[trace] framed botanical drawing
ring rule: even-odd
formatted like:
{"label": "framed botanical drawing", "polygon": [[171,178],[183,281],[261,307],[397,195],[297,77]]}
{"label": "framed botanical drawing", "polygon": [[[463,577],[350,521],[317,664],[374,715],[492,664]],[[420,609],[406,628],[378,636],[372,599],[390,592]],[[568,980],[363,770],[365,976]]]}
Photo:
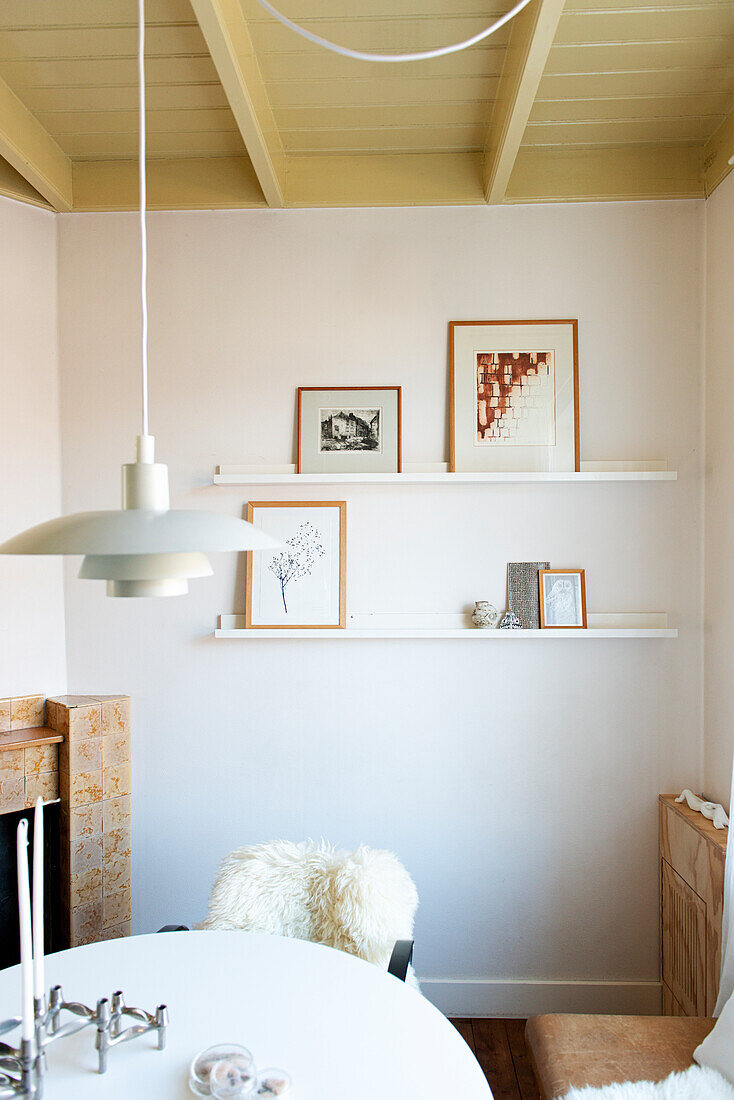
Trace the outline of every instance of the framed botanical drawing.
{"label": "framed botanical drawing", "polygon": [[298,390],[298,473],[392,473],[401,471],[401,387],[339,387],[328,389],[301,386]]}
{"label": "framed botanical drawing", "polygon": [[585,573],[583,569],[540,569],[539,574],[540,619],[541,629],[587,628],[585,580]]}
{"label": "framed botanical drawing", "polygon": [[566,472],[579,470],[578,363],[578,324],[576,320],[548,320],[544,321],[450,321],[450,470],[466,472]]}
{"label": "framed botanical drawing", "polygon": [[247,520],[278,539],[284,546],[283,550],[248,553],[245,626],[252,629],[327,628],[344,628],[346,624],[346,503],[329,501],[307,502],[249,502]]}

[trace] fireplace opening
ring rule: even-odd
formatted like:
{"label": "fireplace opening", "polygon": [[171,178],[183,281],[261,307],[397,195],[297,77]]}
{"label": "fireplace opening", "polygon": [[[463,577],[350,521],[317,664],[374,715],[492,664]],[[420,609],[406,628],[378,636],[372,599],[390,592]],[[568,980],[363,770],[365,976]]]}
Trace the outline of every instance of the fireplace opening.
{"label": "fireplace opening", "polygon": [[[28,820],[29,862],[32,876],[33,848],[33,808],[21,811],[0,814],[0,969],[20,962],[17,878],[16,835],[19,820]],[[64,910],[60,857],[60,804],[47,805],[44,810],[44,910],[45,950],[47,954],[68,947],[68,919]]]}

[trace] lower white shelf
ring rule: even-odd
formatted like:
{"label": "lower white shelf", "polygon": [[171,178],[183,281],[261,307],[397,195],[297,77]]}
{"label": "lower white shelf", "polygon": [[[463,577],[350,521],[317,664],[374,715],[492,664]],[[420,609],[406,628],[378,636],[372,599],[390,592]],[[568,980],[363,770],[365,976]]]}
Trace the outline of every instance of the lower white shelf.
{"label": "lower white shelf", "polygon": [[455,639],[480,641],[519,641],[533,639],[546,641],[639,638],[657,639],[678,637],[677,629],[668,627],[666,613],[626,613],[588,616],[588,628],[515,630],[480,629],[473,627],[467,614],[399,615],[377,615],[349,613],[346,628],[293,629],[289,628],[245,628],[243,615],[221,615],[219,627],[213,632],[216,639],[241,639],[253,641],[269,639],[289,640],[300,639],[337,639],[341,640],[372,639]]}

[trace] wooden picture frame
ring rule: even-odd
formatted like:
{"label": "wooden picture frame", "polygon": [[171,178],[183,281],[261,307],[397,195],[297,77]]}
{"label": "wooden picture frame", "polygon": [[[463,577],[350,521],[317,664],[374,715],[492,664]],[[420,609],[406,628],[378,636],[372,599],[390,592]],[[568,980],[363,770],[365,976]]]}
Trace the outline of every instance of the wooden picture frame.
{"label": "wooden picture frame", "polygon": [[[587,629],[587,617],[585,579],[585,569],[540,569],[538,578],[539,582],[540,629]],[[549,621],[550,618],[559,618],[565,617],[561,601],[565,602],[562,590],[556,599],[556,609],[552,617],[546,604],[553,596],[549,595],[543,578],[560,577],[569,576],[578,577],[578,592],[573,595],[568,603],[569,609],[576,608],[578,621],[566,623]]]}
{"label": "wooden picture frame", "polygon": [[[345,501],[257,501],[248,503],[247,516],[248,522],[257,524],[259,510],[266,516],[269,509],[298,509],[304,512],[321,509],[338,510],[338,549],[333,557],[331,568],[333,573],[334,562],[338,560],[338,613],[332,622],[292,622],[275,621],[275,615],[272,622],[256,621],[259,616],[254,610],[253,594],[258,575],[265,568],[274,573],[275,580],[281,580],[281,592],[286,615],[288,614],[285,596],[286,582],[271,567],[285,551],[247,551],[245,625],[247,629],[346,629],[346,566],[347,506]],[[254,558],[256,552],[260,560],[256,565]]]}
{"label": "wooden picture frame", "polygon": [[[297,387],[297,402],[298,439],[297,444],[297,473],[402,473],[402,388],[398,386],[338,386],[334,387]],[[388,409],[379,408],[380,444],[379,454],[369,450],[356,448],[327,451],[320,450],[320,424],[313,421],[313,416],[318,413],[311,398],[320,393],[327,408],[337,405],[360,409],[379,400],[382,394],[394,394],[394,404]],[[363,394],[362,402],[349,402],[340,395]],[[307,405],[312,421],[306,425]],[[339,395],[339,402],[333,395]]]}
{"label": "wooden picture frame", "polygon": [[[578,319],[455,321],[449,322],[450,428],[450,472],[530,472],[537,471],[578,472],[580,467],[579,392],[578,367]],[[482,401],[478,397],[477,360],[482,344],[494,357],[511,352],[529,356],[543,354],[528,347],[534,343],[546,347],[552,355],[554,394],[553,422],[556,433],[554,444],[515,445],[512,439],[484,439],[478,443],[477,405]],[[501,399],[509,408],[510,392],[502,394]],[[494,331],[501,346],[492,349]],[[496,416],[492,409],[492,425]],[[531,326],[535,331],[530,337]]]}

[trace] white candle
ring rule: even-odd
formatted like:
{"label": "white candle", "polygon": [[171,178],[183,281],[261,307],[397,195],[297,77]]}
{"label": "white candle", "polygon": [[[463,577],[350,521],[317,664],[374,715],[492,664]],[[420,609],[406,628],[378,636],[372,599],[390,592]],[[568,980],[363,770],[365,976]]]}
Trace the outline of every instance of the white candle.
{"label": "white candle", "polygon": [[33,862],[32,903],[33,978],[33,993],[35,999],[40,1000],[44,995],[45,990],[44,943],[44,836],[43,801],[40,796],[36,799],[34,817]]}
{"label": "white candle", "polygon": [[31,913],[28,861],[28,822],[24,819],[19,822],[17,830],[17,866],[21,969],[22,995],[22,1038],[32,1040],[34,1036],[34,1016],[33,993]]}

